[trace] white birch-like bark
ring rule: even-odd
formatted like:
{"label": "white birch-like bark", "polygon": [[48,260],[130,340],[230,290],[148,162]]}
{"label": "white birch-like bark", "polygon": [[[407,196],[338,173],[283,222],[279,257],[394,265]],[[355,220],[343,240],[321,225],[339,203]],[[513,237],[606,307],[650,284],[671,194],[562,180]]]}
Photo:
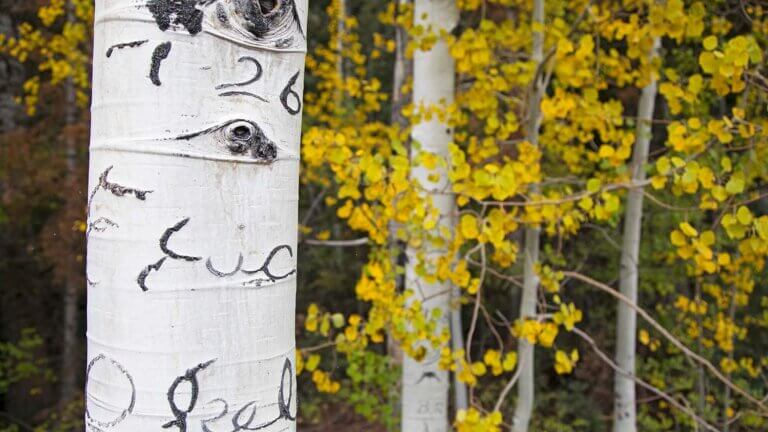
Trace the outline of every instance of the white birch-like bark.
{"label": "white birch-like bark", "polygon": [[186,432],[295,431],[297,410],[295,370],[295,307],[299,150],[308,0],[96,0],[88,229],[88,364],[86,378],[86,430],[95,432],[176,431]]}
{"label": "white birch-like bark", "polygon": [[[626,208],[620,267],[620,292],[634,304],[638,302],[638,270],[642,223],[643,189],[638,187],[629,189]],[[644,166],[647,162],[652,134],[652,123],[657,93],[657,81],[653,78],[643,89],[638,105],[636,136],[631,169],[633,182],[641,182],[646,178]],[[616,362],[620,370],[635,374],[636,332],[636,311],[620,301],[618,309],[616,340]],[[636,415],[635,380],[621,373],[616,373],[614,379],[614,432],[633,432],[637,430]],[[661,42],[656,38],[650,55],[651,59],[655,58]]]}
{"label": "white birch-like bark", "polygon": [[[449,430],[448,413],[449,375],[438,367],[440,352],[430,347],[425,358],[420,362],[406,356],[403,362],[402,393],[402,432],[421,431],[440,432]],[[422,105],[426,107],[449,104],[454,101],[455,81],[455,64],[445,40],[440,40],[428,51],[415,51],[414,58],[413,102],[417,106]],[[406,288],[413,291],[417,299],[422,300],[425,313],[430,314],[433,309],[441,309],[443,319],[440,324],[446,327],[450,325],[450,308],[451,286],[446,283],[427,283],[419,278],[414,270],[418,260],[413,250],[409,250],[406,268]],[[430,171],[422,167],[414,167],[411,174],[424,188],[441,216],[440,224],[453,230],[456,205],[445,170],[441,171],[439,182],[431,182],[428,178]],[[458,22],[458,11],[454,0],[415,0],[414,7],[416,24],[431,28],[435,32],[442,30],[450,32]],[[434,117],[429,121],[422,122],[413,126],[412,139],[421,145],[421,149],[447,159],[449,154],[448,147],[453,138],[452,131],[448,125]],[[426,250],[426,259],[433,259],[444,254],[442,250]]]}
{"label": "white birch-like bark", "polygon": [[[524,338],[518,338],[518,362],[521,371],[518,383],[518,398],[513,420],[512,431],[517,432],[527,432],[534,406],[534,374],[535,370],[534,353],[534,346]],[[524,260],[524,274],[523,289],[520,307],[520,319],[526,319],[536,316],[537,296],[539,281],[535,268],[539,261],[540,235],[540,228],[531,226],[525,229]],[[528,124],[527,139],[533,145],[538,146],[541,117],[540,105],[544,93],[543,80],[539,74],[535,79],[528,108]],[[544,35],[543,30],[545,0],[534,0],[532,20],[533,32],[532,60],[540,70],[544,57]],[[538,185],[533,185],[531,189],[532,194],[539,193]]]}
{"label": "white birch-like bark", "polygon": [[[452,286],[452,300],[453,304],[450,311],[451,323],[451,334],[452,348],[454,352],[464,351],[466,349],[464,339],[461,305],[460,301],[461,295],[460,287]],[[456,410],[467,410],[469,406],[468,393],[468,388],[466,384],[459,379],[458,374],[453,373],[453,382],[454,404]]]}

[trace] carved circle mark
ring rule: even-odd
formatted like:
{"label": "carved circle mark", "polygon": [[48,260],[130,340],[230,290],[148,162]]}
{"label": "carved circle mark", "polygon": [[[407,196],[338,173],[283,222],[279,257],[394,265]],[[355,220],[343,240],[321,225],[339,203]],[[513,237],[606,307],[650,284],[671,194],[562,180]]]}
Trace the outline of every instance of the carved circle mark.
{"label": "carved circle mark", "polygon": [[[89,388],[93,373],[100,374],[104,379],[117,388],[130,390],[130,394],[124,393],[126,406],[117,417],[110,419],[100,419],[92,414],[88,403],[85,410],[86,417],[89,421],[103,428],[110,428],[115,426],[124,420],[133,411],[136,400],[136,389],[133,378],[127,370],[117,361],[100,354],[89,362],[86,373],[86,384],[85,391],[87,398],[89,395]],[[117,380],[125,380],[127,385],[119,385]]]}

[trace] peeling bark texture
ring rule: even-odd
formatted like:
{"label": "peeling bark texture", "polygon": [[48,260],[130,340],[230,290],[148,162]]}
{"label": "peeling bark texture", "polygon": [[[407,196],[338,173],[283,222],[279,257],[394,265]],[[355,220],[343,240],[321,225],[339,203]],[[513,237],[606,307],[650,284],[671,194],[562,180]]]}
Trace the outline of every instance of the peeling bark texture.
{"label": "peeling bark texture", "polygon": [[[535,367],[534,354],[534,346],[524,338],[518,338],[518,364],[522,367],[518,383],[518,397],[512,425],[512,432],[527,432],[535,403],[534,378]],[[536,315],[536,309],[539,280],[535,268],[539,261],[540,231],[539,227],[527,227],[525,231],[524,260],[524,277],[520,308],[520,319],[530,318]],[[540,104],[545,91],[542,77],[538,76],[534,80],[528,104],[528,123],[527,138],[530,143],[537,146],[539,141],[539,131],[541,120]],[[532,59],[539,68],[544,60],[544,24],[545,0],[534,0],[532,21],[539,30],[533,30],[533,36]],[[538,185],[534,185],[531,189],[531,194],[539,193]]]}
{"label": "peeling bark texture", "polygon": [[[426,357],[420,362],[406,356],[403,362],[401,424],[402,431],[422,431],[439,432],[449,430],[448,409],[449,377],[447,372],[439,368],[439,349],[428,348]],[[413,103],[426,105],[449,104],[454,100],[455,84],[455,63],[444,40],[439,40],[429,52],[415,51],[414,56]],[[451,287],[445,283],[427,283],[416,275],[415,267],[417,260],[414,250],[409,250],[406,268],[406,289],[413,291],[416,299],[423,301],[425,313],[430,314],[433,309],[442,310],[441,328],[450,327],[450,309]],[[414,167],[411,174],[424,188],[441,215],[441,224],[452,231],[455,224],[456,205],[445,170],[438,172],[440,178],[435,183],[429,180],[430,171],[420,167]],[[442,29],[450,32],[458,22],[458,12],[454,0],[415,0],[414,5],[416,23],[427,27],[431,26],[433,31],[438,32]],[[452,139],[450,127],[436,119],[414,125],[412,135],[413,140],[421,144],[423,150],[446,158],[449,154],[448,146]],[[428,250],[424,253],[429,260],[445,254],[443,250]]]}
{"label": "peeling bark texture", "polygon": [[[620,266],[620,292],[634,304],[638,304],[638,271],[642,224],[643,188],[633,188],[628,190]],[[652,123],[657,93],[657,81],[653,79],[642,91],[638,106],[636,137],[631,168],[633,181],[642,182],[645,178],[644,166],[647,162],[652,134]],[[636,311],[623,302],[619,302],[618,309],[616,340],[616,364],[620,370],[635,374],[636,332]],[[637,431],[635,385],[634,377],[616,372],[614,379],[614,432],[633,432]],[[656,57],[661,41],[657,38],[654,42],[650,58]]]}
{"label": "peeling bark texture", "polygon": [[[295,325],[296,257],[299,182],[298,177],[307,0],[97,0],[88,211],[88,369],[86,383],[86,431],[121,432],[169,430],[182,432],[253,431],[296,431]],[[284,91],[293,112],[287,111],[280,97]]]}

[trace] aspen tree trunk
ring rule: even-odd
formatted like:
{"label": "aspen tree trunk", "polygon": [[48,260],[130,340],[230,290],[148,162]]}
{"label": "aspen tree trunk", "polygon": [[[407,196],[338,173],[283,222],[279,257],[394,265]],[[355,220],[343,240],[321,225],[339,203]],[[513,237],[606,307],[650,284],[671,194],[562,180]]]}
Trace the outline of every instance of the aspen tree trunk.
{"label": "aspen tree trunk", "polygon": [[[79,332],[79,309],[81,289],[74,281],[73,272],[74,263],[68,263],[67,274],[64,281],[62,341],[63,345],[60,378],[60,401],[64,403],[70,401],[75,395],[78,390],[77,381],[81,343]],[[73,188],[77,187],[77,157],[76,140],[70,132],[66,137],[67,183]],[[66,120],[68,127],[76,123],[77,111],[74,85],[70,79],[66,84],[65,90],[66,94]]]}
{"label": "aspen tree trunk", "polygon": [[[439,432],[448,430],[448,405],[449,381],[448,372],[439,369],[439,350],[429,348],[425,358],[420,362],[406,356],[403,363],[402,394],[402,431],[421,431]],[[453,103],[455,87],[455,64],[445,40],[440,40],[428,52],[418,51],[414,52],[414,104],[426,107]],[[418,278],[415,269],[417,259],[413,250],[409,250],[406,271],[406,288],[413,291],[416,299],[423,301],[423,306],[427,315],[436,308],[443,312],[442,326],[449,326],[451,286],[445,283],[430,284]],[[430,171],[417,166],[410,174],[424,187],[441,216],[440,224],[453,231],[456,204],[447,179],[447,173],[443,170],[437,183],[428,180]],[[458,11],[454,0],[415,0],[414,7],[416,24],[431,28],[435,32],[452,30],[458,21]],[[421,122],[413,127],[412,138],[421,145],[422,150],[447,158],[449,144],[452,140],[452,132],[449,126],[433,117],[430,121]],[[432,259],[445,254],[440,250],[426,250],[427,259]]]}
{"label": "aspen tree trunk", "polygon": [[[60,400],[62,404],[71,401],[78,390],[77,382],[81,344],[79,332],[79,308],[81,288],[75,282],[72,272],[75,265],[68,263],[64,286],[63,306],[64,308],[62,346],[63,344],[60,378]],[[67,181],[71,190],[77,190],[77,142],[71,131],[65,136],[66,146],[66,159]],[[65,84],[65,116],[66,126],[71,127],[77,120],[76,89],[73,81],[70,77]],[[71,2],[67,2],[67,21],[73,22],[73,11]],[[74,261],[74,257],[69,258]]]}
{"label": "aspen tree trunk", "polygon": [[[451,322],[451,332],[452,350],[455,352],[466,350],[464,339],[461,305],[460,301],[461,295],[461,291],[457,286],[452,286],[452,307],[450,312]],[[453,378],[454,402],[456,410],[465,410],[469,408],[468,391],[467,385],[459,380],[458,374],[454,373]]]}
{"label": "aspen tree trunk", "polygon": [[[641,238],[643,195],[643,188],[631,188],[628,193],[620,267],[620,292],[636,305],[638,296],[638,267]],[[633,181],[640,182],[645,179],[644,166],[647,162],[651,139],[652,123],[657,91],[657,82],[653,77],[649,84],[643,88],[638,106],[636,137],[631,168]],[[616,348],[616,363],[620,370],[635,374],[636,326],[636,311],[619,301]],[[635,383],[632,378],[617,372],[615,378],[614,432],[636,432],[636,412]],[[650,58],[655,57],[660,44],[658,37],[654,42]]]}
{"label": "aspen tree trunk", "polygon": [[88,228],[88,365],[86,375],[86,430],[110,432],[159,431],[295,431],[297,410],[295,370],[295,307],[299,150],[308,0],[96,0],[96,15]]}
{"label": "aspen tree trunk", "polygon": [[[521,337],[518,341],[518,355],[521,371],[518,383],[518,398],[513,420],[512,432],[524,432],[528,429],[534,405],[534,346]],[[536,227],[529,227],[525,229],[524,260],[524,278],[523,289],[520,307],[520,319],[533,318],[536,314],[537,296],[539,281],[535,268],[539,261],[540,237],[540,229]],[[544,93],[543,80],[540,73],[535,79],[528,108],[528,124],[527,139],[533,145],[538,146],[541,117],[540,105]],[[540,70],[543,60],[544,36],[543,29],[545,0],[534,0],[532,21],[534,28],[533,33],[532,60]],[[539,193],[539,187],[535,185],[530,189],[533,194]]]}
{"label": "aspen tree trunk", "polygon": [[[390,124],[397,125],[403,132],[408,126],[408,119],[403,115],[402,110],[410,101],[410,96],[402,91],[407,79],[413,76],[413,62],[406,55],[408,36],[406,29],[400,26],[396,26],[395,32],[396,46],[393,73],[392,105],[390,115]],[[405,244],[398,239],[399,223],[390,220],[388,228],[389,234],[391,261],[392,269],[405,265]],[[387,352],[391,362],[396,365],[402,365],[404,355],[402,348],[394,338],[387,337]],[[405,284],[405,276],[399,273],[396,277],[396,292],[402,292]],[[398,0],[397,16],[401,13],[401,7],[410,4],[410,0]],[[399,401],[395,404],[394,397],[397,392],[393,390],[393,404],[399,408]]]}

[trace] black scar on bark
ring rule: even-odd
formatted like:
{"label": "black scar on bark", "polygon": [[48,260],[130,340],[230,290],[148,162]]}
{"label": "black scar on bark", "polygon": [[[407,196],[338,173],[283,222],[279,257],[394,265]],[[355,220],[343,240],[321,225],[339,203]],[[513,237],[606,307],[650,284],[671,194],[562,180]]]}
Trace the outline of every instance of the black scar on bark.
{"label": "black scar on bark", "polygon": [[415,384],[417,385],[419,384],[426,379],[433,379],[439,382],[441,381],[439,377],[435,372],[429,371],[428,372],[424,372]]}
{"label": "black scar on bark", "polygon": [[91,195],[91,200],[94,194],[100,188],[108,191],[114,195],[119,197],[123,197],[127,195],[133,195],[137,200],[145,201],[148,194],[152,193],[153,191],[137,189],[123,186],[119,184],[111,182],[107,179],[114,166],[110,166],[99,176],[99,185],[94,190]]}
{"label": "black scar on bark", "polygon": [[202,260],[202,257],[195,257],[178,254],[169,248],[168,243],[172,235],[180,231],[190,220],[190,218],[186,218],[172,227],[168,228],[160,238],[160,249],[169,257],[173,259],[194,262]]}
{"label": "black scar on bark", "polygon": [[[174,427],[178,427],[180,432],[187,432],[187,417],[195,408],[199,394],[199,384],[197,374],[201,371],[205,369],[216,361],[216,359],[204,363],[202,363],[191,369],[187,370],[185,374],[176,378],[168,389],[167,396],[170,407],[175,419],[162,425],[162,428],[167,429]],[[176,391],[179,385],[185,382],[189,382],[191,389],[190,400],[185,410],[180,409],[176,402]]]}
{"label": "black scar on bark", "polygon": [[276,275],[272,274],[269,268],[274,257],[282,250],[287,250],[290,256],[293,257],[293,249],[287,245],[282,245],[273,249],[266,259],[263,265],[259,268],[255,270],[248,270],[242,269],[242,274],[251,275],[262,273],[269,278],[270,281],[274,283],[279,280],[285,279],[296,273],[295,269],[283,275]]}
{"label": "black scar on bark", "polygon": [[[296,416],[290,413],[290,408],[293,398],[293,369],[290,360],[286,359],[283,366],[280,385],[278,393],[278,416],[270,421],[257,425],[251,425],[256,417],[256,401],[249,402],[240,409],[232,418],[233,432],[248,431],[256,431],[265,429],[275,424],[281,420],[296,422]],[[249,416],[246,421],[244,414],[250,410]],[[288,384],[288,393],[286,401],[286,380]]]}
{"label": "black scar on bark", "polygon": [[241,269],[244,262],[244,258],[242,254],[239,254],[238,262],[234,270],[228,273],[221,272],[215,268],[212,262],[211,258],[208,258],[206,262],[206,267],[211,274],[220,278],[229,277],[234,275],[238,273]]}
{"label": "black scar on bark", "polygon": [[221,4],[217,4],[216,7],[216,11],[217,17],[222,24],[223,25],[227,27],[231,26],[225,9],[224,8]]}
{"label": "black scar on bark", "polygon": [[235,119],[219,125],[197,132],[176,137],[179,140],[188,140],[211,133],[222,133],[224,137],[221,137],[226,143],[228,150],[235,155],[241,155],[250,150],[251,156],[255,159],[260,159],[267,163],[270,163],[277,159],[277,147],[274,142],[270,140],[258,125],[252,121],[240,119]]}
{"label": "black scar on bark", "polygon": [[204,14],[202,10],[197,8],[198,4],[210,4],[210,1],[199,2],[198,0],[148,0],[147,7],[152,14],[158,26],[162,31],[166,31],[173,25],[178,25],[183,26],[192,36],[202,31],[202,25]]}
{"label": "black scar on bark", "polygon": [[149,77],[153,84],[157,86],[161,86],[162,84],[159,77],[160,68],[163,60],[167,59],[170,53],[172,46],[171,42],[165,42],[157,46],[153,52],[151,60],[150,73]]}
{"label": "black scar on bark", "polygon": [[115,360],[107,357],[103,354],[99,354],[89,362],[86,371],[85,381],[86,383],[85,387],[86,397],[88,393],[88,386],[90,378],[90,374],[95,364],[106,361],[126,378],[130,386],[131,394],[130,400],[127,407],[122,410],[119,416],[110,421],[101,421],[93,418],[86,403],[85,411],[85,415],[89,427],[93,429],[100,430],[96,426],[104,428],[113,428],[124,420],[129,415],[133,412],[136,402],[136,387],[133,378],[130,373],[126,370],[124,366]]}
{"label": "black scar on bark", "polygon": [[[291,115],[295,115],[301,112],[302,106],[301,98],[299,94],[292,88],[296,83],[301,72],[302,71],[298,71],[295,75],[293,75],[284,89],[281,93],[280,98],[281,102],[284,107]],[[289,96],[293,96],[296,101],[298,106],[296,108],[292,108],[288,103]]]}
{"label": "black scar on bark", "polygon": [[252,93],[243,91],[231,91],[227,92],[224,92],[218,95],[221,97],[244,96],[254,98],[266,103],[270,102],[266,99],[262,97]]}
{"label": "black scar on bark", "polygon": [[141,289],[145,292],[149,291],[149,288],[146,284],[146,280],[152,271],[159,271],[164,263],[168,257],[164,257],[157,262],[149,265],[142,270],[137,278],[137,283]]}
{"label": "black scar on bark", "polygon": [[140,47],[150,41],[148,40],[142,40],[136,41],[116,44],[112,46],[107,50],[106,55],[107,58],[111,57],[115,49],[119,50],[126,48],[131,48]]}
{"label": "black scar on bark", "polygon": [[244,56],[238,59],[238,63],[252,62],[256,67],[256,71],[253,77],[246,81],[238,83],[226,84],[222,84],[215,87],[216,90],[221,90],[226,88],[235,87],[240,87],[249,85],[258,81],[262,76],[263,72],[263,68],[260,62],[256,59],[252,57],[248,56]]}

